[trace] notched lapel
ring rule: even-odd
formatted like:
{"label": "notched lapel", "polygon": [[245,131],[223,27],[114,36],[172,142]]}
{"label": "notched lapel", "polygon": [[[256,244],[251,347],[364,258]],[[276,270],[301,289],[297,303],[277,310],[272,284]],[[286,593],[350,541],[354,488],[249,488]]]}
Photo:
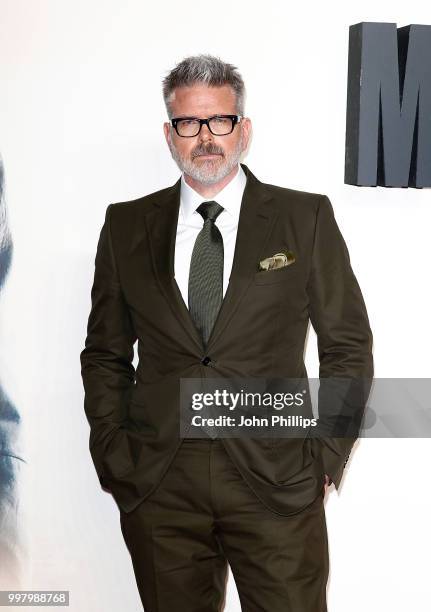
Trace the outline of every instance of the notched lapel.
{"label": "notched lapel", "polygon": [[278,213],[273,196],[269,194],[264,184],[259,181],[251,172],[245,164],[240,164],[247,176],[247,180],[242,199],[231,274],[225,296],[208,342],[208,353],[213,349],[229,321],[239,306],[247,288],[252,281],[256,270],[256,263],[264,249],[276,220]]}
{"label": "notched lapel", "polygon": [[174,276],[174,262],[176,235],[180,203],[180,191],[181,179],[179,179],[161,199],[154,203],[154,210],[145,216],[147,233],[156,280],[170,307],[201,353],[203,349],[202,340],[185,303]]}

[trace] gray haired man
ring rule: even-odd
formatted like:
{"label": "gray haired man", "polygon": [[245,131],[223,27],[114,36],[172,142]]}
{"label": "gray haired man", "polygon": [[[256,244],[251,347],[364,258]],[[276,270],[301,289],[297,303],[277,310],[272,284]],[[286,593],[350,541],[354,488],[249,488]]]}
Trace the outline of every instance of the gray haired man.
{"label": "gray haired man", "polygon": [[[305,378],[304,347],[310,320],[319,338],[320,376],[373,377],[372,336],[361,291],[350,265],[348,252],[327,196],[262,183],[240,159],[250,142],[251,122],[244,114],[244,82],[235,67],[207,54],[185,58],[163,79],[163,92],[169,120],[163,126],[168,147],[182,174],[174,185],[134,200],[109,204],[98,244],[87,339],[81,357],[86,413],[91,426],[90,449],[100,481],[119,504],[122,533],[130,553],[142,603],[147,612],[217,612],[223,604],[228,563],[234,576],[243,612],[325,612],[329,556],[323,498],[330,479],[338,487],[354,439],[309,437],[266,440],[258,438],[180,437],[180,378],[232,377]],[[286,266],[260,270],[258,262],[286,249],[296,254]],[[139,362],[136,370],[132,364],[134,341],[138,341]]]}

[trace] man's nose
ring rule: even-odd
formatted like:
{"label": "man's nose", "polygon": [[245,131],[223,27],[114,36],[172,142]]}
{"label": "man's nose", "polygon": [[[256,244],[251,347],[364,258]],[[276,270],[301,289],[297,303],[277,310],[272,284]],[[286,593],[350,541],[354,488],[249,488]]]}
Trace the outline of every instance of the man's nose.
{"label": "man's nose", "polygon": [[203,124],[200,131],[199,136],[199,140],[205,142],[213,139],[213,136],[209,129],[209,128],[207,124]]}

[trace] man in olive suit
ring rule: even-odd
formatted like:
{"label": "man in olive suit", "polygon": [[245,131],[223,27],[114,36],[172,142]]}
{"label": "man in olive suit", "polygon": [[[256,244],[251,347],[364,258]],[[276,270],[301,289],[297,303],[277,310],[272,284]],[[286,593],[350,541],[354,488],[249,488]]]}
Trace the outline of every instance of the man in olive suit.
{"label": "man in olive suit", "polygon": [[[180,379],[214,377],[307,378],[303,355],[310,320],[318,339],[321,377],[373,378],[372,336],[362,294],[350,264],[349,255],[327,196],[262,183],[240,159],[250,141],[251,120],[244,116],[244,82],[235,67],[207,54],[183,59],[163,80],[163,93],[169,119],[163,126],[168,147],[182,174],[175,184],[140,198],[108,205],[97,249],[87,339],[81,357],[86,412],[90,425],[90,450],[101,485],[110,490],[119,507],[122,532],[130,554],[142,603],[147,612],[216,612],[222,608],[228,563],[232,569],[243,612],[325,612],[329,561],[324,503],[325,489],[331,480],[337,489],[355,437],[312,436],[274,439],[271,444],[262,439],[203,436],[184,438],[180,434]],[[281,252],[295,254],[283,265],[259,269],[259,263]],[[132,363],[136,339],[139,361],[136,371]]]}

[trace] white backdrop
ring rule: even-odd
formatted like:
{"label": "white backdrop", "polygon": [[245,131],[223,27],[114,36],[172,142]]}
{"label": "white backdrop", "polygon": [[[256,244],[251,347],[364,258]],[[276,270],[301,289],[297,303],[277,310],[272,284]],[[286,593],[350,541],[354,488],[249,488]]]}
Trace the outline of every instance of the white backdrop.
{"label": "white backdrop", "polygon": [[[180,3],[100,0],[0,0],[0,149],[6,172],[6,196],[15,257],[0,303],[1,381],[23,417],[22,431],[26,458],[26,482],[20,497],[28,543],[28,562],[23,572],[22,589],[69,589],[72,612],[141,610],[130,559],[121,534],[118,510],[112,497],[100,489],[88,450],[88,427],[84,412],[79,357],[85,338],[96,245],[108,203],[135,198],[174,183],[180,175],[163,138],[162,123],[166,119],[160,80],[183,56],[204,52],[215,54],[239,67],[247,88],[246,114],[253,121],[253,139],[245,162],[261,181],[329,195],[366,302],[374,336],[375,377],[430,377],[430,331],[427,321],[431,306],[429,283],[429,233],[431,225],[430,190],[351,187],[343,184],[348,35],[348,26],[363,21],[431,24],[431,8],[419,1],[386,0],[346,4],[266,2],[260,3],[219,1],[215,6],[184,0]],[[430,439],[361,440],[354,450],[338,494],[332,486],[326,502],[331,564],[328,597],[329,612],[361,612],[365,609],[420,612],[428,608],[431,591],[429,569],[431,492],[428,487]],[[311,328],[306,361],[309,376],[318,376],[316,337]],[[225,609],[231,612],[241,610],[234,581],[230,575]]]}

